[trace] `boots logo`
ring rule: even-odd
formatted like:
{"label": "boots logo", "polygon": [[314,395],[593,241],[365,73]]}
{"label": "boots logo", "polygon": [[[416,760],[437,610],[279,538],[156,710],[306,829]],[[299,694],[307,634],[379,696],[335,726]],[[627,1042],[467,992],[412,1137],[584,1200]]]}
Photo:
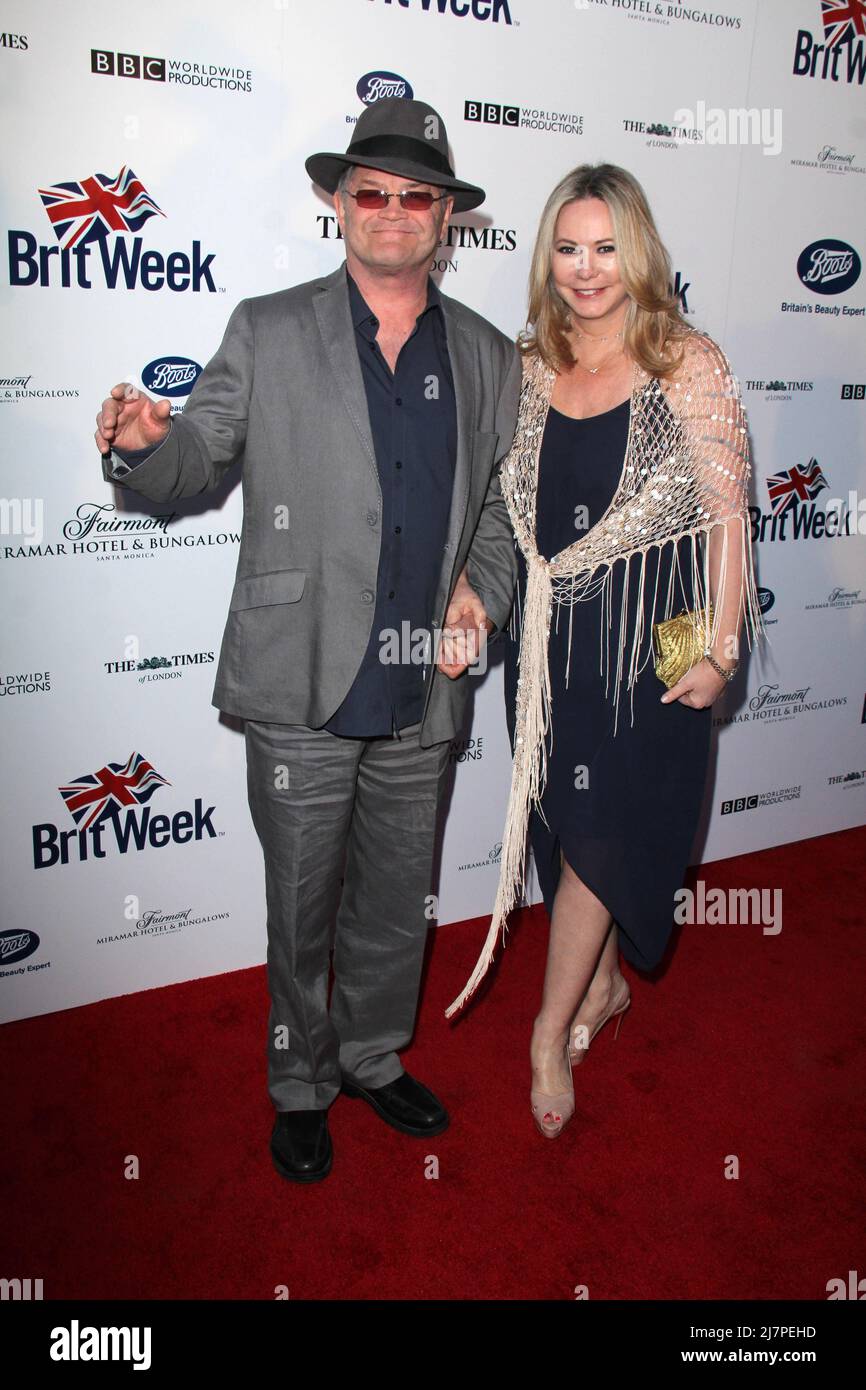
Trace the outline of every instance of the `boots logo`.
{"label": "boots logo", "polygon": [[177,356],[165,356],[152,361],[145,366],[142,372],[142,383],[147,390],[166,398],[178,398],[188,396],[203,369],[198,363],[191,359]]}
{"label": "boots logo", "polygon": [[118,853],[125,854],[131,849],[160,848],[170,843],[181,844],[218,835],[211,822],[215,807],[204,809],[201,799],[196,799],[193,810],[179,811],[172,815],[152,815],[149,803],[159,788],[172,785],[141,754],[133,752],[125,764],[109,763],[93,773],[83,775],[58,789],[75,824],[75,829],[62,829],[51,822],[33,826],[34,869],[77,861],[82,863],[91,858],[106,858],[106,842],[113,842]]}
{"label": "boots logo", "polygon": [[762,615],[767,613],[775,606],[775,593],[768,588],[762,587],[757,589],[759,604]]}
{"label": "boots logo", "polygon": [[356,88],[357,94],[362,103],[369,107],[381,99],[396,98],[412,99],[414,95],[411,85],[402,77],[395,73],[386,71],[375,71],[366,74],[359,79]]}
{"label": "boots logo", "polygon": [[39,936],[31,929],[9,930],[0,931],[0,966],[6,966],[28,957],[38,949],[40,942]]}
{"label": "boots logo", "polygon": [[211,271],[214,253],[202,257],[201,241],[193,240],[190,252],[146,250],[139,232],[151,218],[166,216],[130,167],[125,164],[114,178],[98,172],[78,180],[63,181],[38,191],[58,244],[40,245],[30,231],[14,229],[8,230],[9,284],[16,287],[51,286],[93,288],[93,270],[101,269],[103,286],[113,290],[123,283],[127,289],[218,292]]}
{"label": "boots logo", "polygon": [[855,249],[846,243],[835,239],[825,239],[808,245],[800,254],[797,264],[797,273],[802,283],[813,292],[824,295],[834,295],[842,293],[851,288],[859,278],[861,270],[861,260]]}

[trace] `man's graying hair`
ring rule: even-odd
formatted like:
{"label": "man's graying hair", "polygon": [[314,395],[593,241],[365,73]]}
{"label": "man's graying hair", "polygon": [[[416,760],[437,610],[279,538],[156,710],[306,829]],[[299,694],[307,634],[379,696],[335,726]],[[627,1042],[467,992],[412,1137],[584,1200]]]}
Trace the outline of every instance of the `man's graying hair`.
{"label": "man's graying hair", "polygon": [[342,195],[345,191],[356,166],[352,164],[347,164],[341,174],[336,187],[336,192]]}

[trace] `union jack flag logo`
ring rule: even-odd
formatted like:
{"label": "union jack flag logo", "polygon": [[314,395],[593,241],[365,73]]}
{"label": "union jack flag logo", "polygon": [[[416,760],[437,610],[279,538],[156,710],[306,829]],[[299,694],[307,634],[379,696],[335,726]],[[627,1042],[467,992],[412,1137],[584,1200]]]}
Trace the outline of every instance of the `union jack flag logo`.
{"label": "union jack flag logo", "polygon": [[63,182],[38,191],[59,241],[66,249],[82,243],[106,238],[110,231],[137,233],[148,219],[155,215],[166,216],[130,168],[124,165],[115,179],[99,173],[78,181]]}
{"label": "union jack flag logo", "polygon": [[812,458],[806,466],[794,465],[791,469],[780,472],[767,479],[768,490],[773,516],[779,516],[793,502],[803,503],[814,500],[823,488],[829,485],[816,459]]}
{"label": "union jack flag logo", "polygon": [[160,785],[172,785],[157,772],[143,756],[134,752],[125,764],[110,763],[93,773],[82,776],[59,789],[67,808],[80,829],[87,829],[98,820],[122,808],[146,803]]}
{"label": "union jack flag logo", "polygon": [[866,36],[866,0],[822,0],[822,19],[828,48],[832,48],[844,41]]}

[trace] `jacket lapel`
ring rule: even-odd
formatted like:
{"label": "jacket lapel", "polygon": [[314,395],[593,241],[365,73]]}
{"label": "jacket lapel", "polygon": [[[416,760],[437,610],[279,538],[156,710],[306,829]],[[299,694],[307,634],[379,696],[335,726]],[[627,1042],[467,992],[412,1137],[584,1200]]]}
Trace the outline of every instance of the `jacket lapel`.
{"label": "jacket lapel", "polygon": [[[450,298],[442,295],[448,349],[454,382],[457,428],[456,458],[447,536],[440,577],[440,589],[449,591],[455,557],[464,524],[469,495],[475,427],[476,366],[472,342],[464,330]],[[355,332],[351,317],[345,265],[322,280],[313,302],[318,325],[334,378],[346,408],[363,445],[369,466],[379,489],[379,482],[365,390],[355,343]]]}
{"label": "jacket lapel", "polygon": [[313,302],[319,329],[335,380],[344,403],[361,441],[378,489],[379,483],[367,401],[355,340],[355,331],[351,316],[345,265],[331,275],[322,280]]}
{"label": "jacket lapel", "polygon": [[454,385],[457,426],[457,438],[455,468],[447,538],[448,545],[442,575],[443,582],[447,582],[463,528],[470,487],[474,437],[476,430],[475,397],[475,381],[476,367],[472,342],[463,329],[450,299],[443,295],[441,300],[445,318],[447,343]]}

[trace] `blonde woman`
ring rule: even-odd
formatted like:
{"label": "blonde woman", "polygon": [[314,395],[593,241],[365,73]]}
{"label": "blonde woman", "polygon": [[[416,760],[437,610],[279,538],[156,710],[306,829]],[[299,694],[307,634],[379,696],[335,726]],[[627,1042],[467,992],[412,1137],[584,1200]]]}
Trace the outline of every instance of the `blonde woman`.
{"label": "blonde woman", "polygon": [[[712,706],[737,670],[744,618],[751,638],[759,625],[747,516],[748,440],[736,382],[721,348],[684,321],[671,290],[670,264],[640,184],[622,168],[605,164],[578,167],[557,185],[544,208],[532,261],[528,329],[522,338],[523,382],[518,430],[501,476],[519,550],[520,576],[506,663],[506,695],[515,757],[499,889],[487,942],[472,977],[449,1015],[477,988],[521,888],[528,820],[540,883],[551,922],[543,995],[531,1038],[531,1108],[537,1127],[548,1139],[558,1136],[574,1112],[572,1069],[606,1021],[623,1017],[631,996],[618,959],[648,971],[662,959],[672,927],[674,898],[688,864],[707,772]],[[668,689],[654,670],[652,627],[686,610],[696,641],[689,670]]]}

